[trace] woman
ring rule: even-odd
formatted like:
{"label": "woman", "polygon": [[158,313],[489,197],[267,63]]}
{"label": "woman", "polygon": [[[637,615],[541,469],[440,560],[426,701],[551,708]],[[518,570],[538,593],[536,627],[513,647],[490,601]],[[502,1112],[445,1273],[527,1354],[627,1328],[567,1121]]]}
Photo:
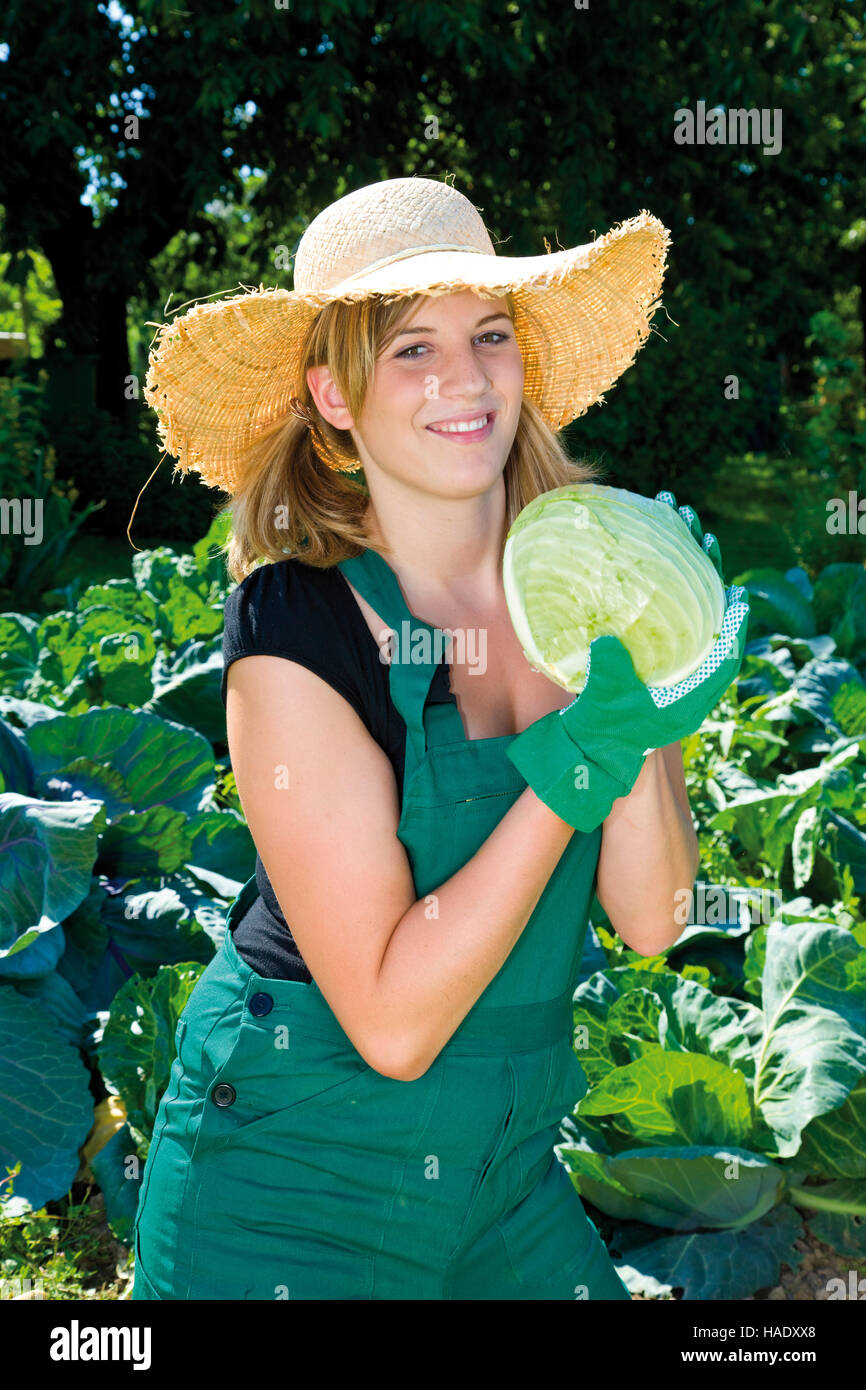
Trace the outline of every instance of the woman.
{"label": "woman", "polygon": [[[667,231],[646,213],[587,247],[529,259],[497,258],[477,210],[450,185],[403,178],[356,191],[325,210],[308,228],[297,252],[294,293],[261,291],[195,309],[164,330],[147,381],[167,450],[232,495],[231,574],[241,581],[226,603],[224,694],[232,769],[260,860],[228,915],[224,945],[202,975],[177,1026],[177,1056],[154,1128],[137,1218],[135,1299],[627,1299],[629,1295],[553,1148],[561,1121],[588,1090],[572,1041],[572,1005],[593,891],[629,947],[650,955],[675,940],[674,893],[694,881],[698,858],[677,739],[699,726],[740,664],[729,648],[744,605],[730,608],[722,645],[675,703],[657,707],[616,638],[598,639],[585,692],[576,701],[528,665],[507,616],[500,573],[504,536],[513,517],[534,495],[594,471],[567,461],[554,433],[610,387],[645,339],[664,271]],[[717,544],[682,507],[697,540],[719,565]]]}

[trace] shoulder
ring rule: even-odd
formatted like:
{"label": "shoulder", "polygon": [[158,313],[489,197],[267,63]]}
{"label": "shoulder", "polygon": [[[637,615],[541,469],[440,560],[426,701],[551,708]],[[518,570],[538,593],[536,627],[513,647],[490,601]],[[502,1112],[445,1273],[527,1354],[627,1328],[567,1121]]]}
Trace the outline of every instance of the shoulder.
{"label": "shoulder", "polygon": [[239,657],[256,654],[282,656],[305,665],[338,689],[360,710],[368,706],[370,697],[371,662],[376,656],[375,646],[358,607],[338,567],[316,568],[295,558],[259,565],[230,592],[224,604],[223,655],[223,699],[228,666]]}
{"label": "shoulder", "polygon": [[264,562],[254,569],[228,593],[224,608],[226,619],[248,615],[254,619],[256,615],[290,598],[297,604],[314,588],[316,575],[310,566],[304,566],[294,558],[279,562]]}
{"label": "shoulder", "polygon": [[229,593],[224,606],[223,655],[227,657],[237,651],[273,650],[282,643],[304,642],[309,635],[327,641],[329,634],[344,627],[351,618],[346,602],[351,596],[337,568],[317,569],[293,558],[284,561],[264,563],[256,567]]}

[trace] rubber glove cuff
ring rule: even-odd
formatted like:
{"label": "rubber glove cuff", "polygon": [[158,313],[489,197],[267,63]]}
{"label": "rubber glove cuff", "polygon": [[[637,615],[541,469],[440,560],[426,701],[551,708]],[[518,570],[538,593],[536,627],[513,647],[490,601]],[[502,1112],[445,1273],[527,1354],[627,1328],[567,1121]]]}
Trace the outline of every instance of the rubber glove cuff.
{"label": "rubber glove cuff", "polygon": [[507,756],[539,798],[568,824],[577,830],[588,832],[598,827],[611,811],[614,801],[630,792],[639,775],[645,759],[645,753],[622,742],[593,746],[593,755],[589,755],[570,734],[568,715],[576,713],[576,704],[541,717],[513,739],[506,749]]}

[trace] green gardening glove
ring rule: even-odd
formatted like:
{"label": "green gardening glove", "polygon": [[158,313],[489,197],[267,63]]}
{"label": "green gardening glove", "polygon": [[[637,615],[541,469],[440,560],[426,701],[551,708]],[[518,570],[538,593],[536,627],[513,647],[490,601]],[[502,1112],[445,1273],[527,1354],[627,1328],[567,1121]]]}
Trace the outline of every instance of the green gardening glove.
{"label": "green gardening glove", "polygon": [[[639,775],[647,754],[696,732],[739,672],[743,658],[750,612],[742,585],[726,589],[726,605],[719,638],[698,669],[673,687],[648,687],[637,677],[631,657],[617,636],[607,635],[594,639],[589,648],[584,689],[571,704],[536,721],[509,743],[506,754],[538,797],[573,828],[588,832],[603,823],[616,799],[629,793]],[[710,558],[724,584],[719,544],[712,532],[703,535],[696,511],[687,505],[677,508],[695,540]],[[674,494],[662,490],[654,499],[676,507]]]}

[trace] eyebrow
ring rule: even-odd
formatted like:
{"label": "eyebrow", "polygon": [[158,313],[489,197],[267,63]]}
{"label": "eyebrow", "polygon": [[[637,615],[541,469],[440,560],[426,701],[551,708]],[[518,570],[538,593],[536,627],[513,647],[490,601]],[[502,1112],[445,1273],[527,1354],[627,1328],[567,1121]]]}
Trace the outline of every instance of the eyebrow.
{"label": "eyebrow", "polygon": [[[395,337],[409,334],[426,333],[434,333],[438,331],[434,328],[417,325],[400,330],[394,335]],[[479,320],[475,326],[476,329],[486,323],[500,319],[505,319],[509,322],[511,322],[510,316],[503,312],[489,315]]]}

